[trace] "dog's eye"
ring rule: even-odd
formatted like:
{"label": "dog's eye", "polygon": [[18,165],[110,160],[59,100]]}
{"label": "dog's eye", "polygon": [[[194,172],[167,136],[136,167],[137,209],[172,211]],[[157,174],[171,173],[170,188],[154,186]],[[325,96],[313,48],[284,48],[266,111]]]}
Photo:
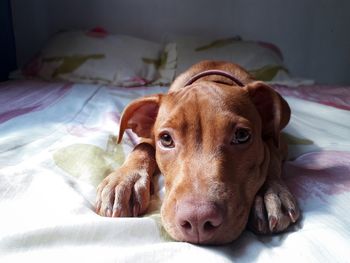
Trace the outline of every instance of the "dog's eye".
{"label": "dog's eye", "polygon": [[173,148],[174,146],[174,142],[171,136],[167,133],[162,133],[160,137],[160,141],[163,147],[169,148]]}
{"label": "dog's eye", "polygon": [[248,129],[240,128],[236,130],[234,136],[232,143],[233,144],[241,144],[245,143],[249,141],[251,137],[251,135]]}

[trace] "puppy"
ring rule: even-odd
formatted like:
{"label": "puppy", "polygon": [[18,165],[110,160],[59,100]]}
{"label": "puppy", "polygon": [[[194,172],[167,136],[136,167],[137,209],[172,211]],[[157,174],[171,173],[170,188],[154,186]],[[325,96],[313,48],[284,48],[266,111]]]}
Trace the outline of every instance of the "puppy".
{"label": "puppy", "polygon": [[150,199],[150,184],[153,174],[159,170],[165,176],[165,195],[161,209],[161,217],[164,228],[174,239],[199,244],[223,244],[235,240],[248,225],[254,232],[264,234],[284,231],[289,225],[296,222],[300,213],[295,199],[281,178],[281,167],[287,153],[286,145],[280,136],[281,130],[288,124],[290,117],[290,109],[286,101],[276,92],[263,82],[256,81],[242,68],[232,63],[216,61],[203,61],[193,66],[174,81],[167,94],[158,94],[137,99],[126,107],[122,115],[118,143],[122,139],[125,129],[130,129],[142,138],[142,142],[136,146],[123,165],[103,180],[97,189],[96,212],[103,216],[114,217],[137,216],[146,212]]}

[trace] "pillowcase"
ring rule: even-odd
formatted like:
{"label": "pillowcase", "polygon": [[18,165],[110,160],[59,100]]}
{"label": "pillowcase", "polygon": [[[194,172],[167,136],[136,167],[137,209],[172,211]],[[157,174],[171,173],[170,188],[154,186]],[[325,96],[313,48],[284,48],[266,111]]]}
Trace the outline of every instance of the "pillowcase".
{"label": "pillowcase", "polygon": [[239,37],[235,37],[210,41],[195,37],[183,37],[175,39],[177,46],[177,66],[176,75],[178,75],[186,70],[192,65],[202,60],[220,60],[227,61],[238,64],[250,72],[256,79],[266,81],[284,81],[290,78],[287,68],[284,66],[282,54],[278,48],[272,44],[263,42],[248,41],[244,41]]}
{"label": "pillowcase", "polygon": [[177,64],[177,57],[176,44],[174,43],[167,43],[161,55],[158,60],[143,59],[144,64],[145,63],[153,63],[155,66],[157,70],[157,78],[156,80],[151,82],[149,85],[160,85],[162,86],[171,84],[175,77],[176,68]]}
{"label": "pillowcase", "polygon": [[105,84],[119,86],[136,86],[145,85],[156,81],[166,84],[171,82],[175,71],[175,67],[172,69],[168,61],[170,51],[168,46],[164,52],[161,44],[125,35],[110,35],[103,29],[97,28],[87,32],[81,31],[75,31],[61,32],[53,36],[46,45],[40,52],[22,71],[25,77],[37,77],[49,80],[66,80],[76,82]]}

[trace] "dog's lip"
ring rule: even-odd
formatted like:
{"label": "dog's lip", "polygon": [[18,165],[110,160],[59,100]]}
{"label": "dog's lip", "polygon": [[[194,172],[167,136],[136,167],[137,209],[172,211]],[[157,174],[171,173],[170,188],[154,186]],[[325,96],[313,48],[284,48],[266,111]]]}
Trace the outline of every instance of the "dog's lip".
{"label": "dog's lip", "polygon": [[185,242],[187,242],[193,244],[202,245],[206,245],[213,244],[212,240],[213,241],[214,240],[213,235],[204,239],[201,239],[199,235],[193,235],[195,236],[185,237],[187,238],[183,237],[179,240]]}
{"label": "dog's lip", "polygon": [[189,243],[197,245],[211,245],[209,246],[221,245],[229,243],[233,241],[234,239],[227,241],[226,240],[220,241],[220,240],[217,235],[213,236],[207,237],[209,238],[202,239],[198,237],[197,237],[186,238],[180,239],[180,241]]}

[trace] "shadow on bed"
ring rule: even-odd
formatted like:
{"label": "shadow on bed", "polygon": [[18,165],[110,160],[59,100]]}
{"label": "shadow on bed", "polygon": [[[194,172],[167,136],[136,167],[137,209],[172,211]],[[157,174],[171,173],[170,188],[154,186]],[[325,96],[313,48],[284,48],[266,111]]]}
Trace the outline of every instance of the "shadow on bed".
{"label": "shadow on bed", "polygon": [[259,257],[268,256],[266,253],[273,253],[271,249],[269,252],[264,251],[265,248],[273,248],[285,246],[284,242],[295,243],[299,246],[302,244],[297,244],[297,240],[304,240],[309,234],[316,234],[329,229],[330,220],[336,220],[337,227],[342,227],[346,229],[346,223],[340,220],[337,214],[343,212],[336,207],[342,204],[341,195],[350,192],[350,153],[338,151],[322,151],[318,152],[312,152],[304,154],[292,161],[286,162],[284,169],[284,175],[287,183],[298,200],[303,216],[296,225],[290,227],[287,232],[271,236],[258,236],[249,231],[245,231],[238,240],[229,245],[221,247],[208,247],[209,250],[219,252],[231,259],[245,259],[251,262],[257,261]]}

